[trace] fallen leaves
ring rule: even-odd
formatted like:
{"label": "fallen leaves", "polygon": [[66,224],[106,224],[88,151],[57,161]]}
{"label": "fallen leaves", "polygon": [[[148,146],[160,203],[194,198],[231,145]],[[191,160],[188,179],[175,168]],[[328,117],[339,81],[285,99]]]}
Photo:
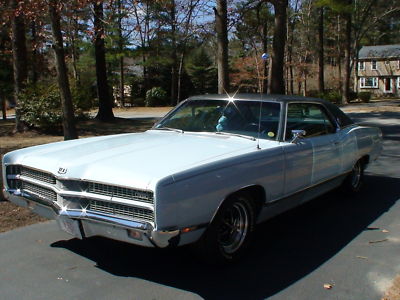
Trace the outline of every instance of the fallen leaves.
{"label": "fallen leaves", "polygon": [[389,240],[386,238],[385,239],[379,240],[369,241],[369,244],[378,243],[384,242]]}
{"label": "fallen leaves", "polygon": [[325,289],[329,290],[333,288],[333,285],[331,284],[326,283],[323,285],[324,289]]}
{"label": "fallen leaves", "polygon": [[400,300],[400,275],[399,275],[393,280],[392,285],[384,294],[384,296],[380,299],[383,300]]}

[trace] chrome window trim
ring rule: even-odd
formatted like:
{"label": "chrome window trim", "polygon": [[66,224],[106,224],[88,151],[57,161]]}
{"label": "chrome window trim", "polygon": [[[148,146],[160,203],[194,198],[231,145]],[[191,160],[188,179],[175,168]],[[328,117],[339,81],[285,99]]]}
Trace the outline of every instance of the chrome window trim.
{"label": "chrome window trim", "polygon": [[[286,102],[285,109],[284,128],[284,132],[282,136],[282,142],[288,142],[285,139],[287,127],[287,120],[288,106],[291,104],[297,104],[295,103],[304,104],[311,104],[316,105],[323,108],[323,111],[327,116],[329,120],[335,128],[336,132],[341,129],[337,121],[329,110],[323,103],[315,101],[310,100],[304,101],[299,101],[293,100],[295,101],[290,101]],[[334,133],[329,133],[331,134],[327,134],[325,135],[336,134]],[[305,137],[306,139],[311,138],[309,137]],[[352,125],[354,124],[349,124]]]}

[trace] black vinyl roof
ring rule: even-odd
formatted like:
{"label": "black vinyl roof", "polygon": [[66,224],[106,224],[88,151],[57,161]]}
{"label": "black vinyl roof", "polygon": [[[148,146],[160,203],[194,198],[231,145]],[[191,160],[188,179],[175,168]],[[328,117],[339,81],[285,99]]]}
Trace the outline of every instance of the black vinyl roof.
{"label": "black vinyl roof", "polygon": [[285,95],[263,94],[248,94],[243,93],[239,94],[232,95],[220,94],[210,94],[200,95],[189,97],[190,100],[228,100],[232,98],[236,100],[262,101],[273,102],[317,102],[325,104],[331,103],[325,100],[317,98],[306,97],[294,95]]}

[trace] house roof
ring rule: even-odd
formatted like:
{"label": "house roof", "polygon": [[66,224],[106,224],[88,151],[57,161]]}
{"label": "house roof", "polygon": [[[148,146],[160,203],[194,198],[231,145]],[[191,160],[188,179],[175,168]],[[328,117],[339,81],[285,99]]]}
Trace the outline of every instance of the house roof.
{"label": "house roof", "polygon": [[400,44],[395,44],[397,45],[388,45],[368,46],[364,46],[360,49],[359,54],[359,59],[378,58],[400,58]]}

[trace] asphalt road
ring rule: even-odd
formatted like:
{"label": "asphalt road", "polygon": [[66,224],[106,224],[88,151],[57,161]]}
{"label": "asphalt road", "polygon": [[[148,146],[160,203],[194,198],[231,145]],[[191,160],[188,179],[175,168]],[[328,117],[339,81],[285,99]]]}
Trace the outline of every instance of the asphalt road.
{"label": "asphalt road", "polygon": [[[364,188],[356,198],[345,197],[339,193],[332,192],[262,224],[257,230],[258,237],[250,255],[238,264],[224,268],[210,267],[196,261],[188,249],[163,250],[142,248],[100,238],[93,238],[83,241],[77,240],[59,231],[55,223],[51,221],[22,228],[0,234],[0,299],[252,299],[371,299],[380,299],[383,293],[390,285],[393,278],[400,273],[400,200],[400,113],[385,113],[381,114],[351,114],[358,121],[381,126],[384,133],[384,150],[380,159],[372,164],[368,170]],[[332,284],[331,290],[324,289],[323,284]]]}

